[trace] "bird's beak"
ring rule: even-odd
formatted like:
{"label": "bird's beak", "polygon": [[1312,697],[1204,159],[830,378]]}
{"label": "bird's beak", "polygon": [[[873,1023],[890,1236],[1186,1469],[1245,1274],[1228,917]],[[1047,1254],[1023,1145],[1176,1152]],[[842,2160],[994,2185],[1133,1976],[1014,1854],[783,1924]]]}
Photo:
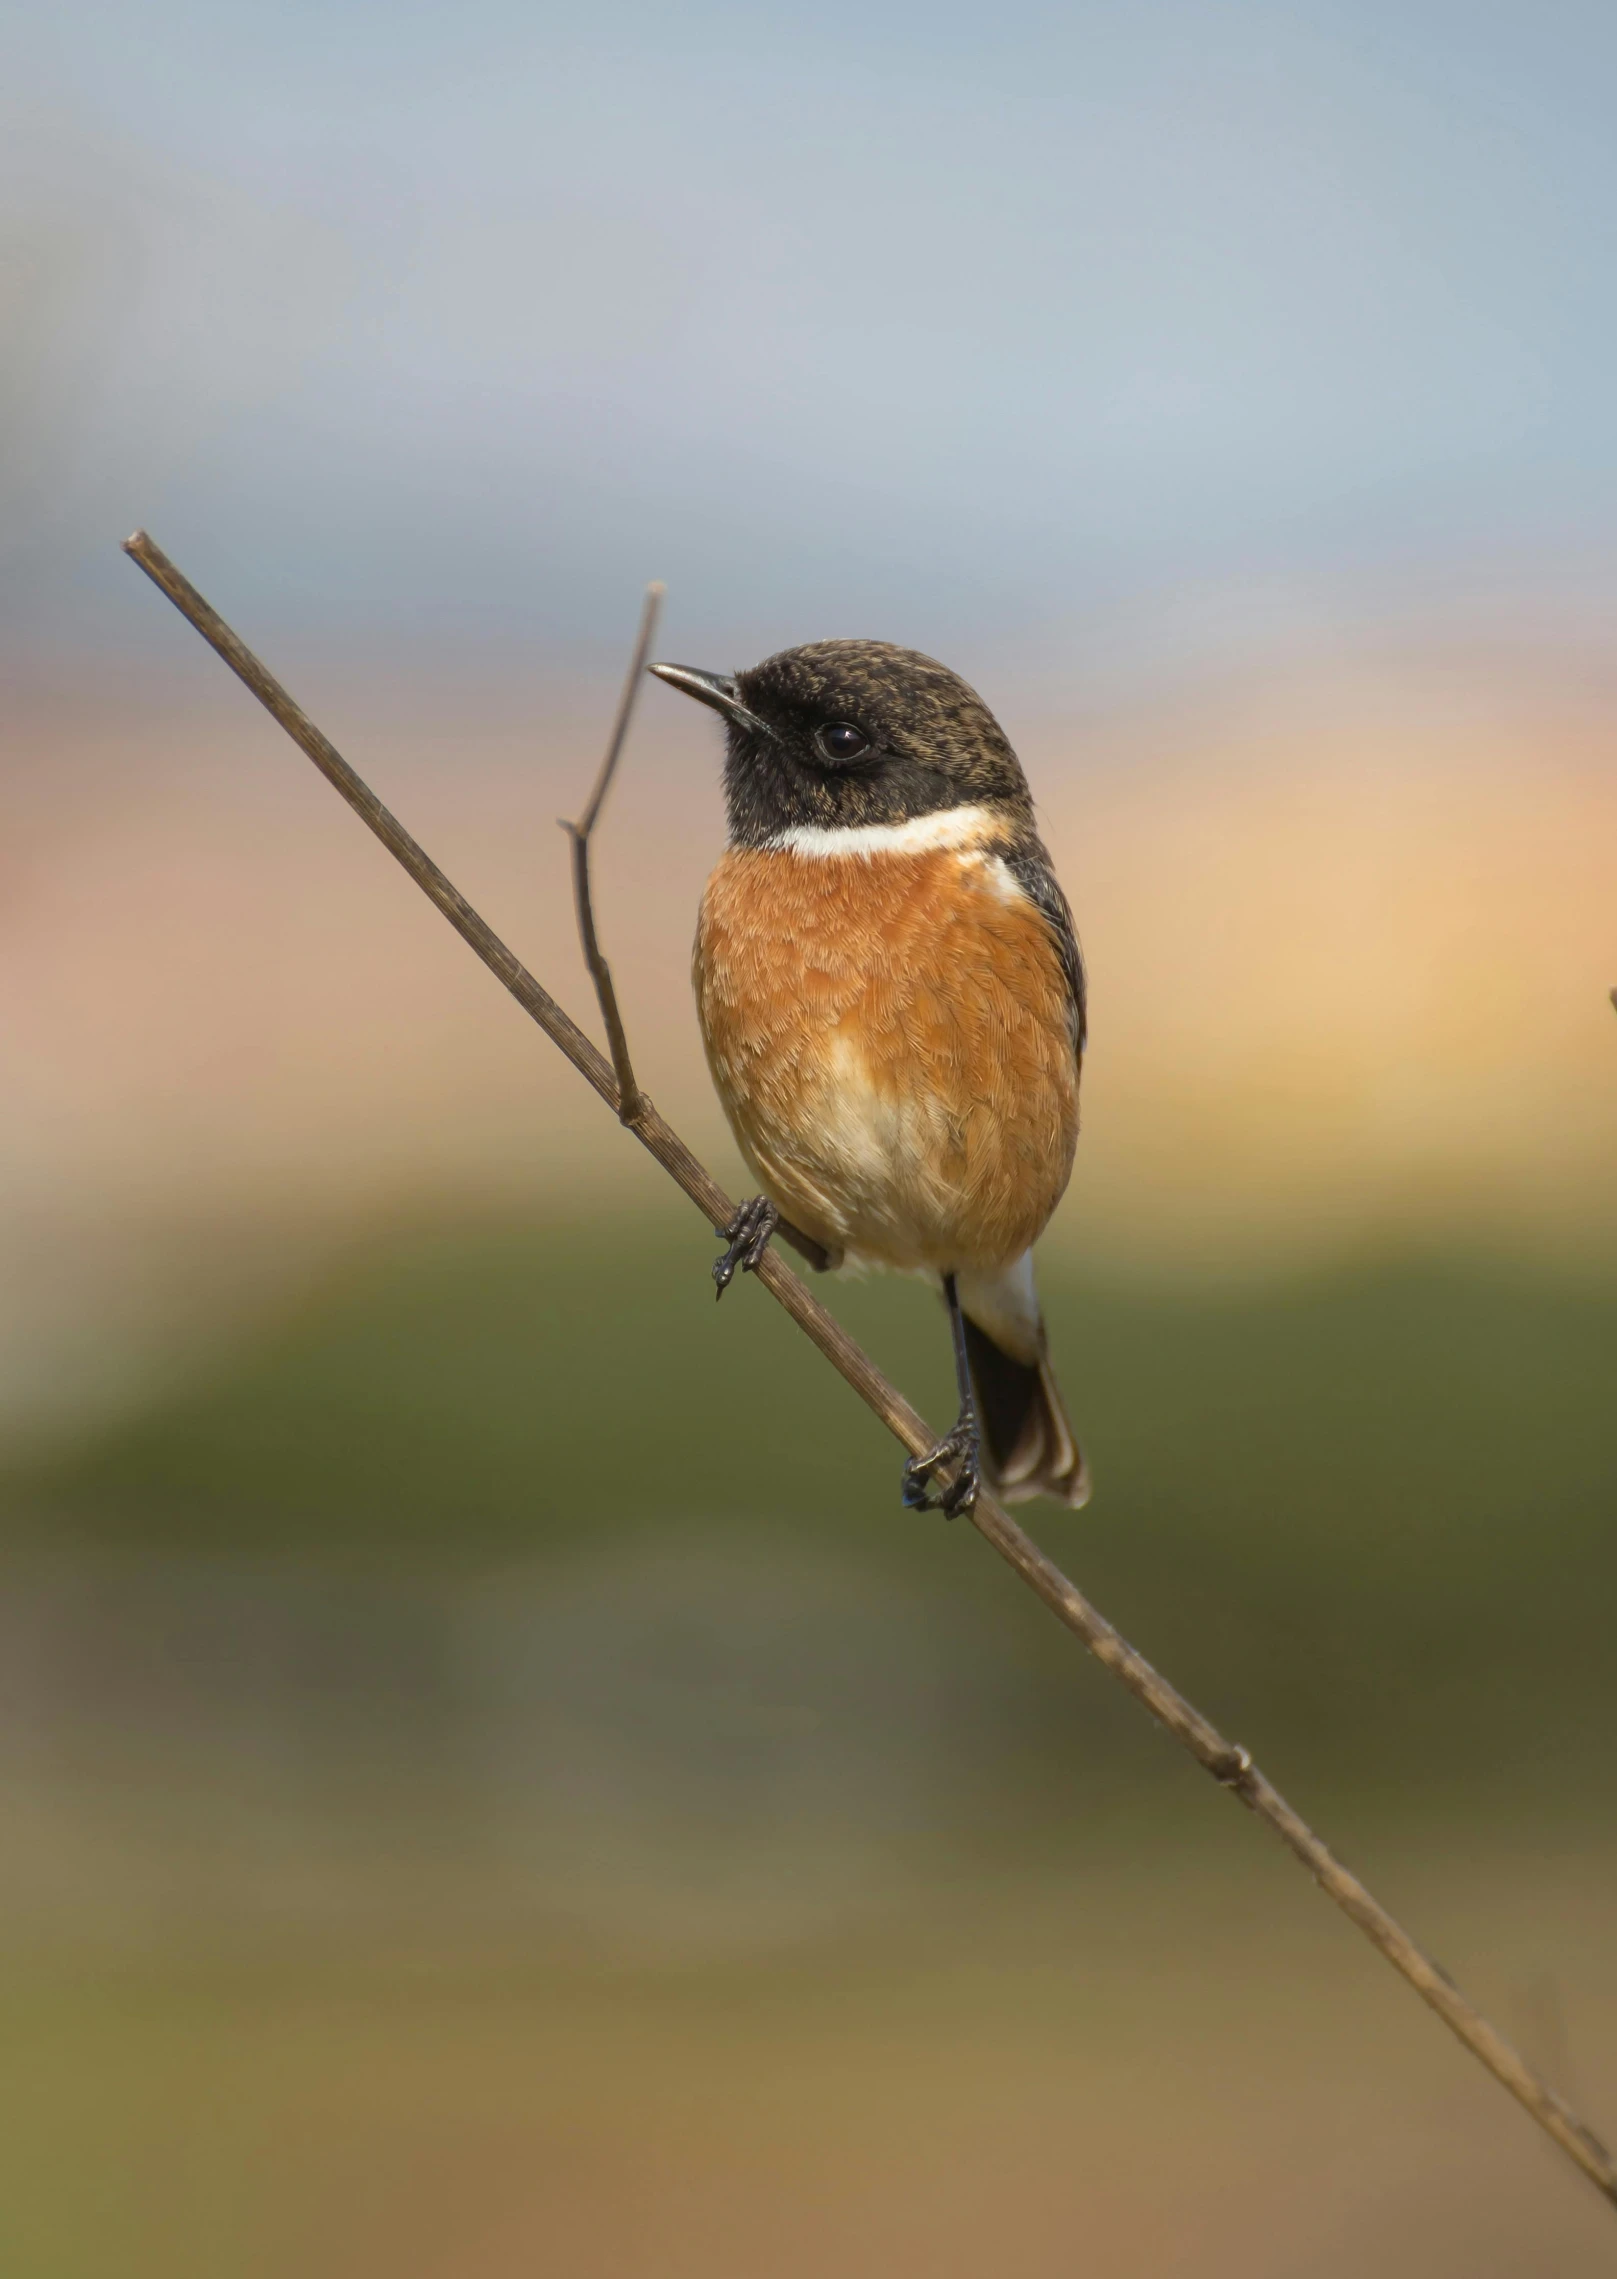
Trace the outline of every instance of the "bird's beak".
{"label": "bird's beak", "polygon": [[671,686],[718,712],[728,721],[746,730],[773,739],[775,731],[743,704],[733,678],[674,663],[653,663],[648,668],[650,672]]}

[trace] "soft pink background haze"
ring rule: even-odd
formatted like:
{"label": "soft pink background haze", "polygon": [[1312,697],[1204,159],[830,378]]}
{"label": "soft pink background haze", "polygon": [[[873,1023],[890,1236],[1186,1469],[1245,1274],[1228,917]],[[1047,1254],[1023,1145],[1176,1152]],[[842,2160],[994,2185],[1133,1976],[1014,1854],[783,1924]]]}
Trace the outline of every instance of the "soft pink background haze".
{"label": "soft pink background haze", "polygon": [[[1078,1173],[1051,1236],[1116,1269],[1173,1275],[1256,1270],[1416,1238],[1593,1261],[1617,1242],[1617,1085],[1606,983],[1617,966],[1617,780],[1609,761],[1611,686],[1589,663],[1387,642],[1081,714],[1013,682],[986,685],[1017,733],[1090,961],[1093,1035]],[[20,1402],[53,1376],[52,1341],[95,1338],[191,1286],[242,1302],[352,1213],[490,1192],[556,1210],[645,1175],[589,1096],[287,741],[130,567],[152,654],[132,671],[40,669],[24,684],[8,778],[4,1184],[0,1204]],[[578,807],[610,713],[613,689],[489,655],[448,672],[414,656],[355,670],[327,648],[283,644],[273,660],[343,748],[549,987],[592,1026],[557,817]],[[711,1098],[690,1005],[687,949],[702,879],[722,836],[716,737],[706,719],[649,689],[597,853],[601,912],[647,1085],[732,1185],[742,1174]]]}

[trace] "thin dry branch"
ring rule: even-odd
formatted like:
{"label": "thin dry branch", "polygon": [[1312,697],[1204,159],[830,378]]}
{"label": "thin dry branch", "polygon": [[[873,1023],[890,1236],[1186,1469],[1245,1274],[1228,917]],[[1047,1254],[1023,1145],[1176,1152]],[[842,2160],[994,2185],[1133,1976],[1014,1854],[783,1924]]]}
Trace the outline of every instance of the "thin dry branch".
{"label": "thin dry branch", "polygon": [[644,1100],[635,1078],[626,1035],[608,962],[600,948],[594,919],[589,858],[591,837],[614,776],[640,690],[665,589],[660,582],[652,582],[646,590],[637,637],[608,745],[584,814],[577,823],[562,821],[572,845],[575,911],[585,961],[593,982],[608,1038],[618,1097],[618,1116],[626,1126],[637,1124]]}
{"label": "thin dry branch", "polygon": [[[1536,2075],[1258,1770],[1246,1750],[1230,1742],[1126,1641],[1006,1512],[985,1493],[971,1515],[979,1532],[1094,1655],[1202,1766],[1273,1830],[1341,1909],[1608,2200],[1617,2207],[1617,2163],[1603,2144]],[[374,832],[483,961],[614,1111],[622,1114],[621,1086],[605,1058],[491,930],[278,683],[144,532],[125,541],[125,550],[217,652]],[[936,1436],[771,1247],[756,1276],[911,1455],[925,1453]],[[729,1225],[735,1206],[642,1093],[632,1131],[720,1233]]]}

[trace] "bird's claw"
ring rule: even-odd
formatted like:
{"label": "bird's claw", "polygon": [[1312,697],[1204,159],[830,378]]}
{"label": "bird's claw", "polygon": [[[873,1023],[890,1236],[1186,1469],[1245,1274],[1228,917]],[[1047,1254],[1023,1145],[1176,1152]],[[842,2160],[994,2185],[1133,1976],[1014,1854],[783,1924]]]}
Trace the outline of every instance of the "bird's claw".
{"label": "bird's claw", "polygon": [[[903,1476],[903,1505],[910,1510],[941,1509],[947,1519],[970,1513],[975,1507],[981,1484],[981,1440],[975,1416],[964,1415],[944,1438],[923,1456],[913,1457],[905,1464]],[[947,1482],[940,1490],[935,1485],[937,1473],[948,1472]]]}
{"label": "bird's claw", "polygon": [[779,1210],[761,1194],[742,1204],[732,1220],[722,1231],[729,1239],[729,1247],[714,1263],[712,1271],[717,1298],[721,1298],[738,1270],[755,1272],[779,1223]]}

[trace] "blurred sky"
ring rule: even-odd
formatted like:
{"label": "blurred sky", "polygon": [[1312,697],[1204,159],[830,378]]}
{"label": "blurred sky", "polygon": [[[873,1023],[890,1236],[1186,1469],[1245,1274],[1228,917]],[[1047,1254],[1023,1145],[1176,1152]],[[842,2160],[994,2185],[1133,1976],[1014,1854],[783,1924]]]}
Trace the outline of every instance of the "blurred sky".
{"label": "blurred sky", "polygon": [[177,552],[221,566],[256,620],[516,634],[566,650],[619,640],[626,596],[648,574],[669,578],[685,644],[723,664],[789,640],[853,630],[1019,657],[1025,669],[1076,679],[1279,643],[1348,618],[1544,609],[1595,619],[1617,589],[1617,423],[1612,422],[1617,18],[1599,5],[1369,0],[1041,6],[550,6],[63,2],[11,12],[1,51],[0,252],[6,331],[5,606],[12,633],[137,641],[149,631],[108,537],[145,521]]}
{"label": "blurred sky", "polygon": [[[1610,1258],[1617,1247],[1617,761],[1617,418],[1617,15],[1591,5],[1393,4],[765,7],[122,4],[13,9],[0,35],[0,655],[10,690],[0,728],[0,1081],[0,1354],[49,1375],[47,1316],[107,1317],[134,1221],[267,1227],[495,1181],[530,1203],[632,1170],[578,1086],[116,549],[142,523],[271,661],[544,977],[585,1015],[555,815],[577,810],[645,577],[670,581],[663,652],[718,667],[833,633],[893,637],[942,655],[982,686],[1022,752],[1091,957],[1094,1022],[1079,1173],[1060,1226],[1117,1260],[1176,1268],[1434,1237]],[[711,721],[652,690],[600,851],[612,951],[653,1088],[735,1180],[691,1020],[685,955],[695,901],[721,832]]]}

